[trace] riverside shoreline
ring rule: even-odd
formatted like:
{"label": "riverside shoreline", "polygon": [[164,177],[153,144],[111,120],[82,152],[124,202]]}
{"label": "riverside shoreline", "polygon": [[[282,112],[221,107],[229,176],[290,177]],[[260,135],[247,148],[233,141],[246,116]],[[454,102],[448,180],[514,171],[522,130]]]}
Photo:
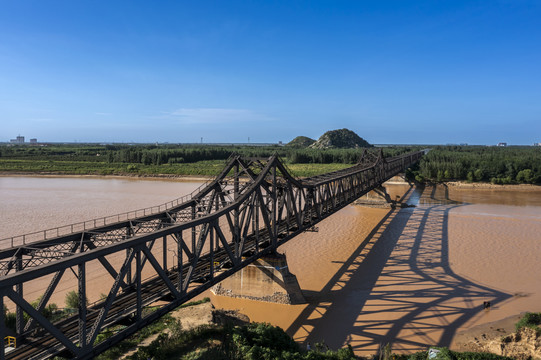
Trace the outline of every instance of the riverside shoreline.
{"label": "riverside shoreline", "polygon": [[459,331],[454,337],[452,346],[450,348],[457,351],[473,351],[477,350],[471,344],[477,341],[484,341],[510,334],[516,331],[515,325],[526,312],[522,312],[519,314],[509,316],[499,320],[474,326],[465,330]]}
{"label": "riverside shoreline", "polygon": [[508,184],[502,185],[483,182],[477,182],[471,183],[459,181],[452,181],[448,182],[444,182],[443,184],[456,189],[466,189],[470,190],[473,189],[502,190],[509,190],[532,191],[541,191],[541,186],[537,185],[529,184]]}
{"label": "riverside shoreline", "polygon": [[[0,173],[0,177],[37,177],[52,178],[56,177],[75,178],[129,179],[154,180],[189,181],[197,181],[206,182],[214,179],[214,176],[192,175],[166,174],[128,174],[130,173],[108,175],[92,174],[71,174],[52,172],[14,172],[4,171]],[[468,190],[476,189],[483,190],[508,190],[531,191],[541,191],[541,185],[529,184],[507,184],[503,185],[484,182],[447,181],[440,184],[459,190],[465,189]],[[408,183],[404,180],[400,181],[392,179],[385,183],[391,185],[400,184]]]}

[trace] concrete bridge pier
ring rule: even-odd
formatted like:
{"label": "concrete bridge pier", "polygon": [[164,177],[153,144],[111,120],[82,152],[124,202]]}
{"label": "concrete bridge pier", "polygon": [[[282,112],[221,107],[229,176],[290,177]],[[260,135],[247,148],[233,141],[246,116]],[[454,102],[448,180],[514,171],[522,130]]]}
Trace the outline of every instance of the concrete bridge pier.
{"label": "concrete bridge pier", "polygon": [[355,205],[367,206],[372,207],[390,207],[395,208],[397,201],[392,199],[386,190],[385,186],[382,185],[364,195],[354,202]]}
{"label": "concrete bridge pier", "polygon": [[211,290],[215,295],[219,295],[285,304],[301,304],[306,302],[299,285],[296,276],[289,271],[285,254],[274,253],[270,255],[262,257],[211,288]]}
{"label": "concrete bridge pier", "polygon": [[400,174],[391,178],[391,179],[364,195],[354,202],[355,205],[358,205],[372,207],[395,208],[396,207],[407,207],[407,205],[399,202],[401,200],[398,196],[394,200],[389,194],[385,186],[387,185],[399,185],[408,184],[411,186],[413,185],[405,178],[404,174]]}

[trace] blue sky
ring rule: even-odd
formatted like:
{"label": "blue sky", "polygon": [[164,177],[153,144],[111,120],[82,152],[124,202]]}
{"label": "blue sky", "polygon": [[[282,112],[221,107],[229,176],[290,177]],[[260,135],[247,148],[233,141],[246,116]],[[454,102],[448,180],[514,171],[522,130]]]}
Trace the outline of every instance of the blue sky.
{"label": "blue sky", "polygon": [[42,141],[139,142],[200,142],[254,142],[287,142],[299,134],[316,138],[329,129],[349,128],[371,143],[398,143],[444,144],[449,143],[491,144],[503,141],[513,144],[541,143],[541,0],[476,1],[262,1],[60,1],[0,0],[0,141],[7,141],[19,134]]}

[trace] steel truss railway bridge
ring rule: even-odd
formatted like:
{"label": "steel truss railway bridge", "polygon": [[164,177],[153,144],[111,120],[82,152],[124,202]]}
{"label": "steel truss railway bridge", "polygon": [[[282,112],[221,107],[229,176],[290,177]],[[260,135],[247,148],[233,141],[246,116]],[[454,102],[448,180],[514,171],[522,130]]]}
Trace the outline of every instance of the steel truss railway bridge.
{"label": "steel truss railway bridge", "polygon": [[[416,152],[384,159],[381,151],[374,153],[365,150],[356,165],[346,169],[304,179],[295,179],[276,155],[266,159],[253,159],[232,155],[224,169],[215,179],[188,196],[157,207],[12,238],[0,245],[0,307],[9,306],[16,314],[15,335],[17,347],[8,352],[1,346],[0,359],[41,359],[59,355],[87,360],[100,353],[259,258],[275,251],[278,247],[382,184],[418,161],[424,152]],[[43,313],[62,279],[71,276],[79,299],[78,311],[54,321]],[[89,304],[86,299],[91,289],[87,281],[91,266],[98,267],[106,274],[104,281],[111,288],[99,301]],[[38,281],[44,284],[42,296],[33,305],[23,290]],[[0,339],[8,337],[4,311],[0,311]],[[103,340],[98,335],[107,332],[112,335]],[[143,280],[143,271],[153,275]]]}

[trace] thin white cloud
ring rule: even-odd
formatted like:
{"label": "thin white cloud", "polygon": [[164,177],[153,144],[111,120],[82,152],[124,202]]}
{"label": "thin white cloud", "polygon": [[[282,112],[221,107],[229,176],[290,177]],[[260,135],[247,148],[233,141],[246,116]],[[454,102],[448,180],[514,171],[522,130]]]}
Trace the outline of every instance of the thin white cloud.
{"label": "thin white cloud", "polygon": [[206,124],[229,123],[233,123],[255,121],[264,121],[270,119],[266,116],[255,112],[251,110],[243,109],[215,108],[181,108],[168,114],[173,118],[178,118],[182,123],[189,124]]}

